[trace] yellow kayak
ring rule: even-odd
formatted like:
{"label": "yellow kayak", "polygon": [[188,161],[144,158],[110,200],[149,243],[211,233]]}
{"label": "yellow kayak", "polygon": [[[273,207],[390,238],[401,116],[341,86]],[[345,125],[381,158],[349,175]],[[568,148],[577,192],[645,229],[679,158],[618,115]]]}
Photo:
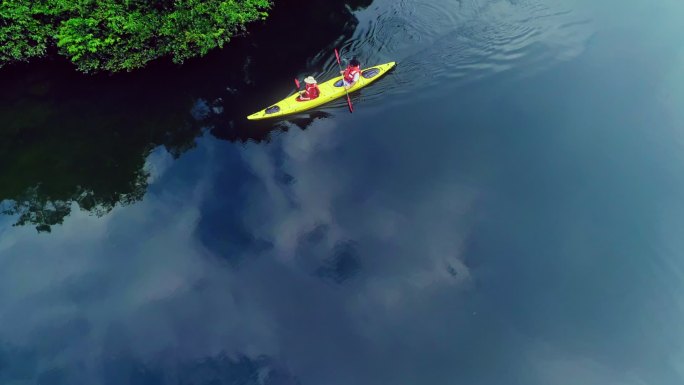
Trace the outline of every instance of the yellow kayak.
{"label": "yellow kayak", "polygon": [[[300,93],[296,93],[278,102],[267,108],[248,116],[248,120],[256,120],[283,116],[308,110],[345,96],[345,90],[342,84],[342,76],[339,76],[318,85],[320,92],[320,96],[315,99],[303,101],[298,99]],[[395,66],[395,62],[387,63],[367,68],[362,70],[358,82],[347,92],[351,93],[366,86],[379,78]]]}

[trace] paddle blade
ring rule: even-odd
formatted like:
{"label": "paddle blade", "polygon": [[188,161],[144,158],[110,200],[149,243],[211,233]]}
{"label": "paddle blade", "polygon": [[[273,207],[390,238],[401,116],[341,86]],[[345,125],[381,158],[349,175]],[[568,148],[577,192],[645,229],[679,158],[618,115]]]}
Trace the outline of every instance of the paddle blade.
{"label": "paddle blade", "polygon": [[347,99],[350,112],[351,113],[353,113],[353,107],[349,96],[347,93]]}
{"label": "paddle blade", "polygon": [[342,65],[339,63],[341,63],[339,54],[336,48],[334,50],[338,64]]}
{"label": "paddle blade", "polygon": [[300,88],[300,84],[297,78],[295,78],[294,81],[297,88],[298,89]]}

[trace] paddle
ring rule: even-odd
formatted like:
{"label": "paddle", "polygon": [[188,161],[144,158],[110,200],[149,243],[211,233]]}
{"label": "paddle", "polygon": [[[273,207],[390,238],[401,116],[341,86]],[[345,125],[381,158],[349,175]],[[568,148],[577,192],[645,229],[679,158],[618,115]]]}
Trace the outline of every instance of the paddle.
{"label": "paddle", "polygon": [[[347,90],[345,87],[345,91],[349,108],[351,114],[352,112],[353,114],[353,109],[352,104]],[[338,64],[340,70],[342,73],[342,70],[340,58],[339,54],[336,48],[334,50]],[[344,81],[343,83],[343,88],[344,86]]]}
{"label": "paddle", "polygon": [[294,78],[294,81],[297,89],[300,89],[300,83],[297,78]]}

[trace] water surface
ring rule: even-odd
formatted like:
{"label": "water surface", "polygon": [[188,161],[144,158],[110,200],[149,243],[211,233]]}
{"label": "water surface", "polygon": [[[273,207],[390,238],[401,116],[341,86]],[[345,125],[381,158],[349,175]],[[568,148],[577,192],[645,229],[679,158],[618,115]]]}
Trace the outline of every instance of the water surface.
{"label": "water surface", "polygon": [[[678,384],[684,382],[684,302],[682,137],[684,92],[683,6],[676,1],[596,3],[582,0],[395,1],[380,0],[339,3],[318,0],[304,7],[278,5],[271,19],[225,49],[178,68],[162,61],[139,73],[85,77],[58,61],[6,68],[0,74],[0,198],[5,215],[0,217],[0,383],[21,384]],[[344,100],[287,120],[250,123],[243,117],[293,91],[292,78],[312,74],[323,80],[336,74],[333,47],[368,64],[397,60],[397,70],[352,97],[356,111],[349,115]],[[320,33],[302,36],[293,21],[308,17],[320,24]]]}

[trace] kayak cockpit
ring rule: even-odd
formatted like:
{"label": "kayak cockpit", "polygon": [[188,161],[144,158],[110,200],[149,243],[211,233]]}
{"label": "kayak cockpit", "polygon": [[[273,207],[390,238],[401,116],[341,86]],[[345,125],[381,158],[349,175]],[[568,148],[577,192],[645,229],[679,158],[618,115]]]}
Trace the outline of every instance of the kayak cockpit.
{"label": "kayak cockpit", "polygon": [[271,114],[275,113],[280,112],[280,108],[278,105],[274,105],[274,106],[269,107],[264,110],[264,113],[267,114]]}

